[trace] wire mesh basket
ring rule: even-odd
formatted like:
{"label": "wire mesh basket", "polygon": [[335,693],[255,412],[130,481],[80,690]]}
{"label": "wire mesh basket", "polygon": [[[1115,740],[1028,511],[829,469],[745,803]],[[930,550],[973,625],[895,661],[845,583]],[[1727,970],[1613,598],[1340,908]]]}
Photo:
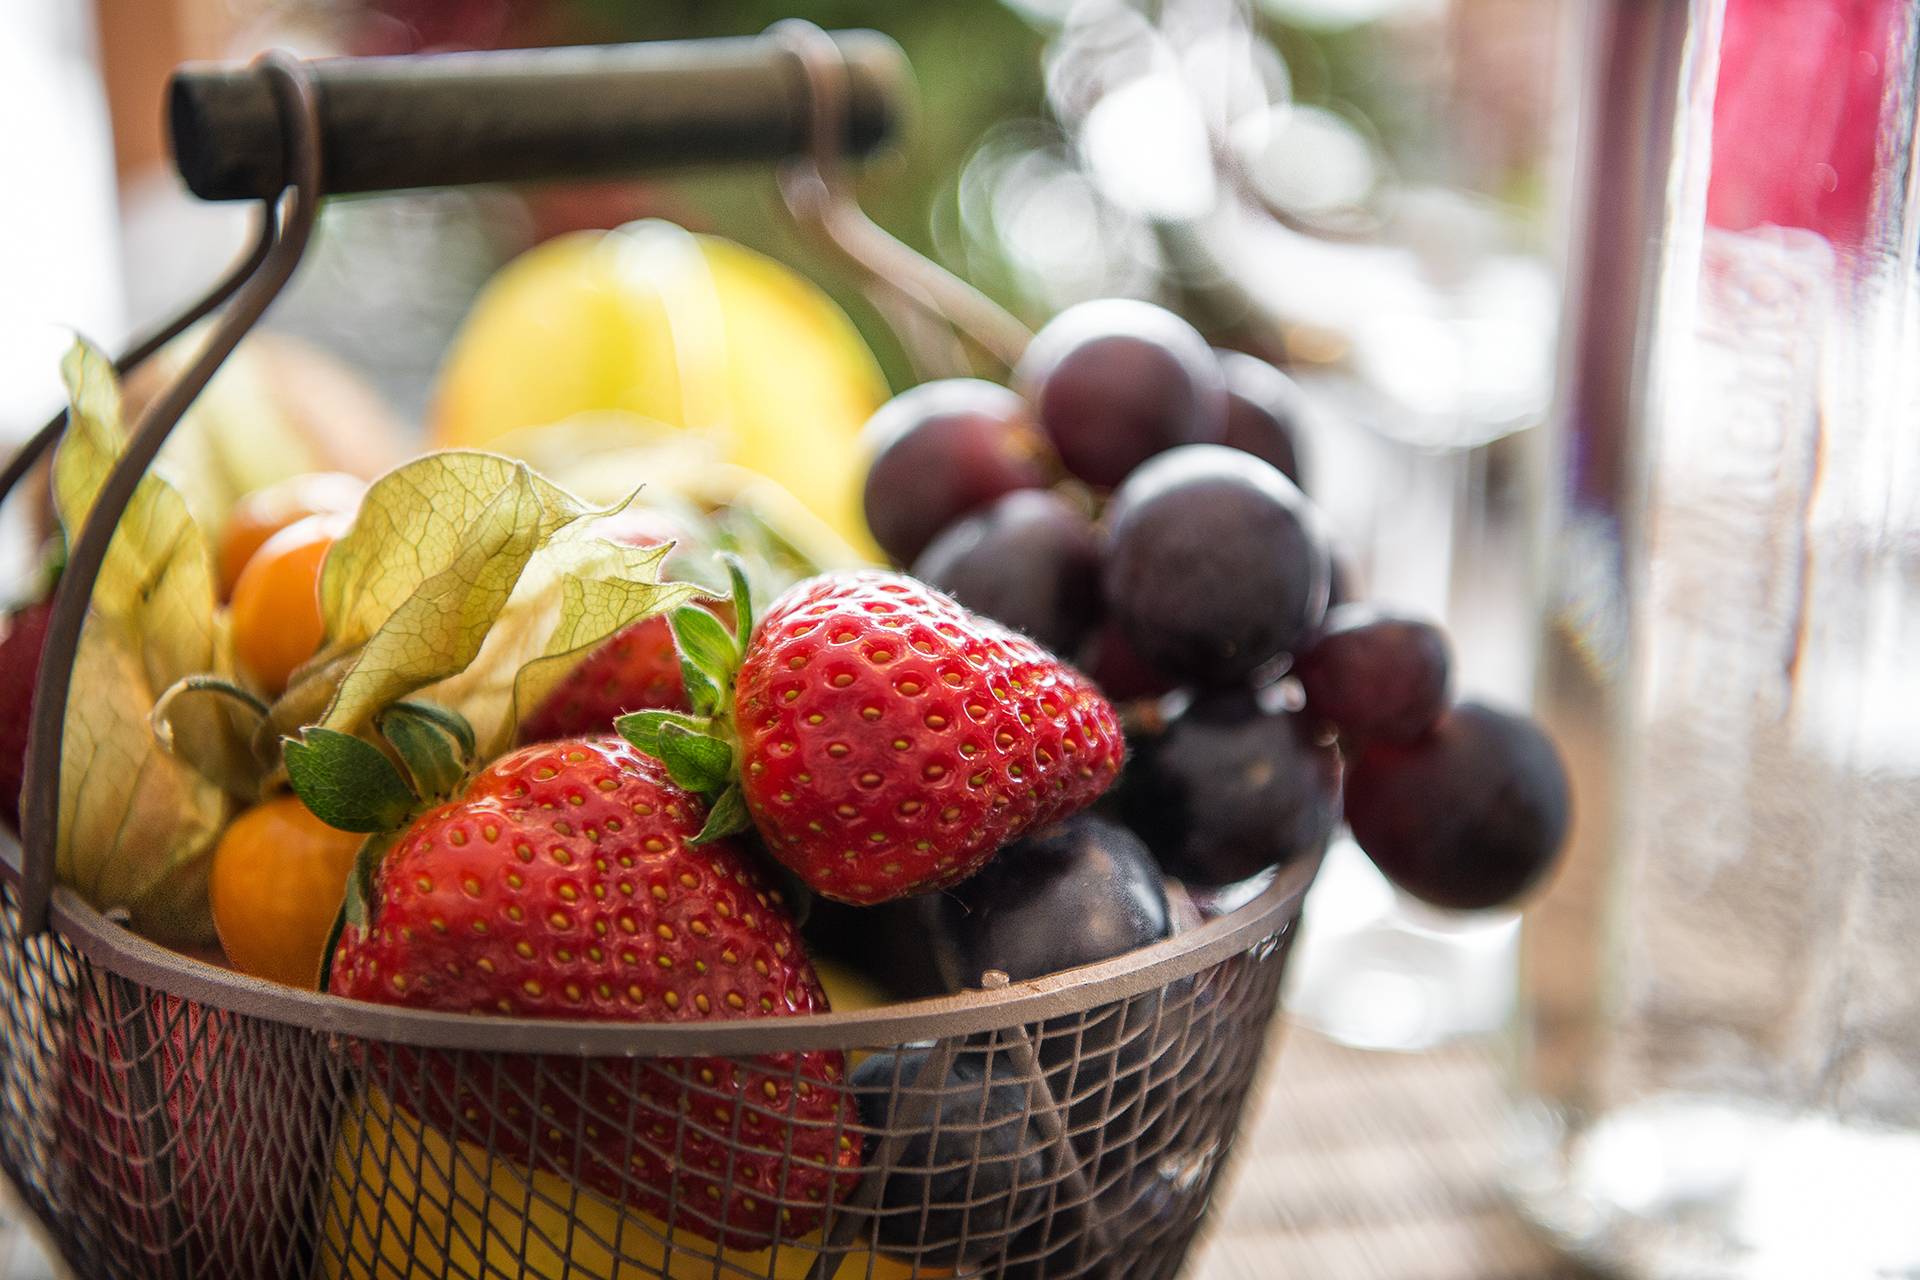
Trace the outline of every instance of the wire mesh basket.
{"label": "wire mesh basket", "polygon": [[[180,168],[200,195],[265,202],[258,247],[207,299],[121,362],[127,367],[219,309],[202,354],[148,411],[73,547],[55,601],[35,707],[21,848],[7,857],[0,893],[0,1163],[77,1273],[90,1277],[1161,1277],[1177,1272],[1208,1205],[1268,1037],[1291,931],[1315,866],[1294,865],[1234,912],[1114,960],[1019,983],[988,972],[977,991],[860,1011],[705,1023],[626,1023],[488,1018],[364,1004],[251,979],[147,942],[52,881],[60,742],[73,651],[111,532],[162,438],[293,271],[322,193],[582,173],[705,156],[806,156],[785,184],[790,202],[842,249],[892,305],[940,316],[991,351],[1013,346],[1017,327],[954,279],[879,234],[842,195],[831,162],[842,147],[869,148],[889,131],[904,76],[897,49],[876,37],[789,28],[770,38],[673,46],[311,64],[271,57],[249,69],[197,71],[175,82],[174,121]],[[56,419],[6,469],[9,490],[61,431]]]}

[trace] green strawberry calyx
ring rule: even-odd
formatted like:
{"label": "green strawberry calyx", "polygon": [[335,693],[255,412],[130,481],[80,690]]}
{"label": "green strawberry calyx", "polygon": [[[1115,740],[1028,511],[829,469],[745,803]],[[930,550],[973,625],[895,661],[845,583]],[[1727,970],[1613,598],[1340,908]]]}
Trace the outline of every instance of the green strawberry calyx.
{"label": "green strawberry calyx", "polygon": [[615,720],[615,729],[639,751],[662,761],[674,783],[709,800],[708,819],[691,843],[702,844],[737,834],[751,825],[739,781],[740,751],[731,718],[732,687],[754,627],[751,593],[744,566],[736,555],[721,555],[731,583],[734,624],[731,631],[710,611],[692,606],[679,607],[667,616],[679,654],[690,711],[650,710],[627,714]]}
{"label": "green strawberry calyx", "polygon": [[314,725],[282,741],[282,756],[291,790],[316,817],[334,828],[368,835],[356,857],[341,905],[324,945],[318,983],[324,989],[335,949],[346,926],[367,927],[375,872],[396,838],[423,812],[460,794],[471,776],[478,751],[474,732],[462,715],[423,701],[400,701],[379,710],[371,722],[385,747],[358,736]]}

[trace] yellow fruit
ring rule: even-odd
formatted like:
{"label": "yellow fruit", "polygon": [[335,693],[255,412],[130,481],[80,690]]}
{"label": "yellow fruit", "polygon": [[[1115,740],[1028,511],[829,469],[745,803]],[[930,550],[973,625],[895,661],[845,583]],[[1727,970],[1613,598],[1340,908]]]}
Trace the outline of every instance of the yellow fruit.
{"label": "yellow fruit", "polygon": [[[834,961],[815,959],[816,973],[828,996],[830,1008],[836,1012],[849,1012],[878,1007],[897,1002],[895,998],[857,971]],[[855,1049],[848,1052],[849,1065],[857,1065],[871,1055],[869,1050]]]}
{"label": "yellow fruit", "polygon": [[850,1012],[883,1006],[894,1002],[894,998],[862,974],[835,961],[815,959],[816,972],[829,998],[830,1007],[836,1012]]}
{"label": "yellow fruit", "polygon": [[317,983],[325,940],[343,899],[348,874],[365,837],[326,826],[292,795],[266,801],[242,814],[230,824],[213,852],[209,877],[209,896],[214,925],[229,963],[244,973],[311,990]]}
{"label": "yellow fruit", "polygon": [[326,630],[318,593],[319,578],[329,549],[351,521],[344,513],[308,516],[272,534],[250,558],[233,587],[230,616],[234,654],[242,671],[270,697],[285,689],[290,673],[318,652]]}
{"label": "yellow fruit", "polygon": [[[393,1108],[379,1092],[369,1092],[345,1116],[334,1150],[333,1175],[323,1219],[319,1274],[329,1280],[439,1280],[447,1275],[588,1276],[614,1280],[709,1280],[716,1274],[765,1276],[796,1280],[806,1277],[817,1256],[800,1245],[783,1247],[776,1261],[766,1252],[721,1251],[717,1270],[713,1244],[681,1232],[670,1258],[664,1244],[667,1228],[655,1218],[624,1208],[555,1174],[529,1171],[464,1143],[454,1144],[410,1114]],[[905,1280],[915,1274],[910,1265],[857,1248],[844,1257],[835,1280]],[[952,1274],[922,1267],[921,1277]]]}
{"label": "yellow fruit", "polygon": [[855,442],[866,421],[888,390],[875,361],[846,315],[816,287],[777,262],[725,240],[650,221],[611,232],[582,232],[557,238],[522,255],[496,276],[477,300],[443,367],[431,418],[435,442],[446,447],[485,447],[506,433],[593,413],[622,412],[718,439],[723,457],[778,482],[830,527],[869,555],[873,550],[859,507],[865,460]]}

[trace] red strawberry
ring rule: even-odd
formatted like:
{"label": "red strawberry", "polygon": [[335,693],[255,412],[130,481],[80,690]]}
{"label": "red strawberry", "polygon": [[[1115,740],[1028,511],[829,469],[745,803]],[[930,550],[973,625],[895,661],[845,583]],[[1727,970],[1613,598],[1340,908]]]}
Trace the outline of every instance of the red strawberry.
{"label": "red strawberry", "polygon": [[330,1132],[325,1106],[315,1106],[312,1083],[282,1056],[300,1056],[296,1041],[267,1048],[252,1025],[228,1012],[107,980],[81,984],[61,1054],[54,1136],[61,1168],[70,1178],[53,1192],[96,1221],[112,1221],[117,1230],[87,1242],[96,1251],[73,1260],[87,1270],[117,1266],[139,1272],[170,1253],[194,1274],[263,1280],[291,1273],[301,1249],[297,1226],[319,1168],[307,1157]]}
{"label": "red strawberry", "polygon": [[537,742],[590,733],[605,733],[619,714],[644,709],[688,709],[679,658],[667,617],[656,615],[631,624],[606,641],[575,668],[519,728],[522,742]]}
{"label": "red strawberry", "polygon": [[[1086,678],[1026,638],[970,613],[949,598],[902,574],[863,572],[826,575],[798,584],[777,599],[742,651],[716,628],[686,625],[685,610],[675,616],[676,632],[691,662],[724,689],[729,642],[738,658],[729,707],[738,747],[740,800],[776,856],[815,891],[844,902],[868,905],[958,882],[1023,832],[1089,806],[1117,777],[1125,747],[1114,710]],[[621,723],[644,748],[658,748],[683,783],[721,791],[714,818],[721,830],[736,811],[727,776],[716,777],[704,725],[654,713]]]}
{"label": "red strawberry", "polygon": [[[627,712],[651,709],[688,710],[688,704],[679,657],[668,618],[659,614],[633,622],[600,645],[551,692],[519,728],[520,741],[529,743],[608,732],[614,719]],[[604,539],[644,547],[670,542],[685,543],[692,535],[685,522],[655,508],[631,507],[599,521],[595,531]],[[725,604],[705,605],[730,626],[733,614]]]}
{"label": "red strawberry", "polygon": [[51,612],[51,599],[44,599],[22,607],[7,618],[0,634],[0,819],[12,830],[19,830],[21,797],[34,691]]}
{"label": "red strawberry", "polygon": [[[670,781],[661,766],[614,737],[599,737],[523,747],[480,771],[459,797],[409,822],[372,873],[362,923],[345,926],[333,958],[327,989],[353,998],[436,1010],[565,1019],[679,1021],[789,1015],[826,1010],[826,1000],[785,907],[730,841],[690,845],[705,817],[702,804]],[[840,1086],[845,1064],[840,1052],[816,1051],[751,1059],[540,1059],[391,1049],[375,1056],[376,1080],[398,1103],[453,1135],[558,1173],[664,1219],[673,1200],[675,1224],[735,1248],[760,1248],[818,1227],[830,1180],[848,1193],[860,1155],[854,1103]]]}

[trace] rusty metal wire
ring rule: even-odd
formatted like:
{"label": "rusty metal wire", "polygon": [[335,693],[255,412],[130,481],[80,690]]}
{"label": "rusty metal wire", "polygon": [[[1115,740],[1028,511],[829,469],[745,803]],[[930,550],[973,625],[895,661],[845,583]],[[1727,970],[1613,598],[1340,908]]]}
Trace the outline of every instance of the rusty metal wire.
{"label": "rusty metal wire", "polygon": [[[784,1143],[754,1142],[747,1126],[797,1126],[793,1109],[747,1086],[772,1072],[800,1084],[799,1055],[725,1055],[701,1060],[513,1053],[516,1023],[499,1019],[499,1050],[413,1050],[387,1041],[305,1028],[180,997],[94,964],[57,931],[25,936],[12,884],[0,889],[1,1161],[78,1273],[92,1277],[585,1277],[692,1276],[732,1277],[1000,1275],[1029,1278],[1172,1276],[1177,1271],[1229,1148],[1274,1012],[1289,928],[1176,982],[1066,1015],[928,1042],[873,1044],[846,1054],[849,1068],[876,1053],[896,1054],[891,1071],[828,1085],[855,1095],[863,1120],[826,1122],[861,1153],[853,1193],[829,1204],[793,1192],[776,1203],[806,1228],[776,1231],[771,1249],[722,1249],[725,1214],[688,1171],[664,1192],[651,1178],[604,1180],[583,1172],[606,1167],[600,1127],[619,1131],[622,1153],[654,1143],[669,1159],[697,1132],[734,1158],[776,1162],[781,1183],[820,1167]],[[735,1122],[717,1130],[692,1113],[664,1114],[655,1101],[659,1079],[729,1106]],[[970,1060],[990,1090],[972,1093],[944,1064]],[[700,1084],[700,1064],[730,1063],[734,1086]],[[546,1138],[538,1163],[513,1157]],[[937,1069],[909,1071],[917,1047]],[[994,1111],[979,1097],[1017,1101]]]}
{"label": "rusty metal wire", "polygon": [[767,34],[790,52],[801,73],[811,126],[809,151],[782,166],[779,189],[792,218],[861,278],[874,304],[897,332],[923,374],[966,372],[964,356],[939,343],[932,329],[963,336],[1011,371],[1032,335],[1016,317],[965,281],[926,258],[873,222],[857,202],[845,177],[845,140],[850,84],[846,54],[824,30],[802,19],[788,19],[776,24]]}

